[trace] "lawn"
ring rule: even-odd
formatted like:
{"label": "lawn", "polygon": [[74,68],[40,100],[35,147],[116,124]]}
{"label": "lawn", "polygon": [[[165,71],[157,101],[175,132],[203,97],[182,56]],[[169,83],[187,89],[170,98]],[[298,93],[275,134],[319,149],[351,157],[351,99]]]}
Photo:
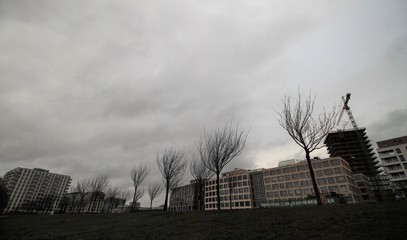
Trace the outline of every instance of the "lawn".
{"label": "lawn", "polygon": [[398,201],[394,202],[346,205],[328,205],[320,207],[278,208],[269,209],[195,212],[139,212],[132,214],[100,214],[78,215],[25,215],[0,217],[0,238],[5,239],[406,239],[407,233],[407,201]]}

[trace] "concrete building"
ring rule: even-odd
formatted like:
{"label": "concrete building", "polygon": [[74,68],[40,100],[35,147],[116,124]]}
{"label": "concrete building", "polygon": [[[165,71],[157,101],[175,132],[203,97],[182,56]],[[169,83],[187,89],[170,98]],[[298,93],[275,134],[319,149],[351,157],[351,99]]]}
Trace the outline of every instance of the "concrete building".
{"label": "concrete building", "polygon": [[[178,187],[173,189],[171,193],[170,200],[169,211],[187,211],[196,210],[201,206],[197,206],[199,205],[198,196],[197,194],[198,188],[197,184],[193,181],[191,181],[190,184]],[[203,193],[200,194],[203,195]]]}
{"label": "concrete building", "polygon": [[[286,201],[305,199],[315,195],[310,176],[308,166],[306,161],[302,161],[296,164],[263,170],[267,202]],[[321,159],[314,159],[312,162],[317,182],[321,195],[326,198],[331,195],[338,195],[342,196],[350,203],[358,203],[361,199],[360,192],[356,185],[354,177],[349,165],[346,161],[339,157],[333,157],[335,158]],[[268,204],[264,204],[261,206],[265,206]]]}
{"label": "concrete building", "polygon": [[407,183],[407,136],[400,137],[377,142],[378,147],[377,152],[381,161],[381,165],[388,176],[397,195],[406,195]]}
{"label": "concrete building", "polygon": [[363,201],[375,201],[375,198],[370,180],[369,179],[366,175],[360,173],[358,174],[354,174],[355,183],[360,191],[361,199]]}
{"label": "concrete building", "polygon": [[[236,169],[230,172],[222,173],[220,180],[220,204],[221,209],[242,209],[253,208],[254,206],[252,190],[252,184],[249,170]],[[206,183],[205,190],[205,210],[217,210],[217,204],[216,179],[211,179]]]}
{"label": "concrete building", "polygon": [[54,173],[50,173],[48,170],[37,168],[32,169],[22,168],[15,168],[5,174],[4,179],[7,190],[10,198],[7,206],[4,211],[5,213],[12,212],[29,212],[53,214],[59,207],[64,194],[68,189],[71,182],[71,177],[69,176]]}

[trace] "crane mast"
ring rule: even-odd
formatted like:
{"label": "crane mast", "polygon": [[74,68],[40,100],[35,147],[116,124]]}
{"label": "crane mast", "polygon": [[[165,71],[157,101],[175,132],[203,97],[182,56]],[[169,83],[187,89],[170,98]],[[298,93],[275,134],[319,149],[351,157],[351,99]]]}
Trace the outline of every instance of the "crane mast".
{"label": "crane mast", "polygon": [[348,93],[346,95],[346,99],[343,95],[342,98],[344,104],[341,112],[338,119],[337,125],[339,125],[339,123],[341,120],[344,112],[346,111],[354,129],[358,129],[358,127],[352,113],[348,104],[351,95],[352,94]]}

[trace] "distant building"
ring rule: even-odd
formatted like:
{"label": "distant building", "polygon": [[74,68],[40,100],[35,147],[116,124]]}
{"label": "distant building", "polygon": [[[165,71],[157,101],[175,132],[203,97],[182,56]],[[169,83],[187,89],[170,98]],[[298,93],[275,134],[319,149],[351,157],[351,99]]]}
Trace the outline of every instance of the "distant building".
{"label": "distant building", "polygon": [[[303,199],[314,197],[315,195],[311,180],[307,162],[306,161],[302,161],[297,164],[274,168],[264,170],[264,179],[266,191],[266,198],[267,202],[283,201]],[[349,203],[356,203],[361,200],[360,191],[356,186],[354,177],[347,162],[341,158],[335,157],[336,158],[331,158],[316,160],[312,160],[312,164],[314,169],[318,187],[322,196],[326,198],[330,196],[330,195],[341,196]],[[262,206],[267,206],[267,204],[263,204]]]}
{"label": "distant building", "polygon": [[106,213],[120,213],[125,211],[125,204],[126,200],[125,199],[117,198],[109,198],[104,200],[103,212]]}
{"label": "distant building", "polygon": [[196,210],[200,207],[198,206],[199,202],[197,199],[197,195],[198,187],[196,183],[192,180],[189,184],[175,188],[173,189],[171,193],[170,200],[169,211],[185,211]]}
{"label": "distant building", "polygon": [[105,194],[103,193],[96,193],[88,192],[86,193],[82,196],[80,192],[74,192],[72,193],[66,193],[64,196],[64,200],[65,198],[66,205],[63,212],[66,213],[102,213],[104,206],[105,198],[104,200]]}
{"label": "distant building", "polygon": [[407,136],[400,137],[377,142],[378,147],[377,152],[381,161],[381,165],[388,176],[397,195],[400,196],[407,194],[406,190],[407,188]]}
{"label": "distant building", "polygon": [[4,179],[7,190],[10,198],[7,206],[4,211],[5,213],[12,212],[27,212],[53,214],[59,207],[64,194],[68,189],[71,182],[71,177],[64,175],[49,172],[48,170],[37,168],[32,169],[22,168],[15,168],[5,174]]}

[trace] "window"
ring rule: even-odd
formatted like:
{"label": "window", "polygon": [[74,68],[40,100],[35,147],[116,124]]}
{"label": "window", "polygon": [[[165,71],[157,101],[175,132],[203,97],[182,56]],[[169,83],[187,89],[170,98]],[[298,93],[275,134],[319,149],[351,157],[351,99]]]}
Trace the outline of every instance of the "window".
{"label": "window", "polygon": [[245,206],[250,206],[250,202],[249,201],[245,201]]}
{"label": "window", "polygon": [[273,197],[273,193],[271,192],[267,192],[267,198],[272,198]]}
{"label": "window", "polygon": [[247,180],[247,175],[243,175],[243,179],[246,180]]}
{"label": "window", "polygon": [[397,153],[401,153],[401,150],[398,148],[395,149]]}
{"label": "window", "polygon": [[333,170],[331,169],[326,169],[323,171],[326,176],[330,176],[333,175]]}
{"label": "window", "polygon": [[279,190],[279,185],[277,184],[272,184],[272,189],[275,190]]}
{"label": "window", "polygon": [[284,176],[279,176],[278,179],[278,181],[284,181]]}
{"label": "window", "polygon": [[297,166],[297,171],[304,171],[305,170],[305,166],[303,165],[299,165],[301,166]]}
{"label": "window", "polygon": [[280,196],[282,197],[286,197],[287,195],[287,191],[280,191]]}
{"label": "window", "polygon": [[339,188],[340,188],[340,192],[347,192],[348,190],[347,186],[345,185],[340,185]]}
{"label": "window", "polygon": [[306,173],[300,173],[300,178],[302,179],[306,178]]}
{"label": "window", "polygon": [[290,173],[290,169],[288,168],[284,168],[283,171],[283,173]]}
{"label": "window", "polygon": [[401,161],[406,161],[403,155],[399,155],[400,162]]}
{"label": "window", "polygon": [[242,180],[242,176],[238,176],[238,179],[239,181]]}
{"label": "window", "polygon": [[330,166],[329,161],[323,161],[322,163],[323,167],[329,167]]}
{"label": "window", "polygon": [[291,180],[291,176],[289,175],[285,175],[285,180],[287,181]]}
{"label": "window", "polygon": [[334,192],[338,193],[339,191],[338,187],[336,186],[330,186],[329,189],[330,192]]}
{"label": "window", "polygon": [[323,176],[323,171],[322,170],[318,170],[317,172],[316,170],[316,176],[320,177]]}
{"label": "window", "polygon": [[335,175],[336,174],[341,174],[342,172],[341,168],[337,167],[339,168],[334,168]]}
{"label": "window", "polygon": [[325,178],[319,178],[321,179],[317,179],[318,184],[325,185],[327,184],[327,182]]}
{"label": "window", "polygon": [[299,179],[299,174],[292,174],[291,177],[294,181],[295,180]]}
{"label": "window", "polygon": [[338,183],[346,182],[346,178],[343,176],[338,176],[337,175],[336,180]]}
{"label": "window", "polygon": [[323,167],[322,166],[320,162],[317,162],[313,164],[313,167],[316,169]]}
{"label": "window", "polygon": [[326,187],[320,187],[321,192],[324,193],[328,193],[328,188]]}
{"label": "window", "polygon": [[286,188],[288,189],[289,188],[293,188],[293,183],[292,182],[288,182],[287,184],[286,182]]}
{"label": "window", "polygon": [[279,185],[280,189],[285,189],[285,184],[284,183],[280,183]]}
{"label": "window", "polygon": [[338,159],[334,159],[332,160],[331,161],[331,166],[336,166],[340,165],[340,161]]}
{"label": "window", "polygon": [[329,184],[334,184],[335,183],[335,179],[332,177],[328,177],[327,180]]}

